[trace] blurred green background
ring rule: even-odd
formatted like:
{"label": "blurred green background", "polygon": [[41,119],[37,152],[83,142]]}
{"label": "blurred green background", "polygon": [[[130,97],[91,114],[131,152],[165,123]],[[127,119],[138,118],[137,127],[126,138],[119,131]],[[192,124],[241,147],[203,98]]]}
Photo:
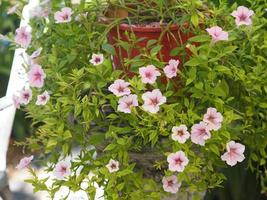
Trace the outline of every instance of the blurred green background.
{"label": "blurred green background", "polygon": [[[206,195],[205,200],[262,200],[267,199],[267,197],[260,194],[260,187],[259,180],[257,180],[256,175],[249,171],[245,169],[245,163],[232,168],[225,169],[224,172],[228,179],[224,184],[224,188],[221,188],[210,191],[208,191]],[[11,68],[14,51],[9,49],[9,42],[0,40],[0,97],[4,96],[6,91],[10,69]],[[10,32],[15,32],[15,28],[19,26],[19,18],[15,15],[7,15],[6,12],[9,7],[10,1],[6,1],[4,2],[0,0],[0,33],[4,35]],[[29,121],[25,119],[25,114],[21,111],[17,111],[16,117],[13,131],[11,136],[16,140],[23,140],[28,134],[29,130]],[[229,0],[229,4],[230,3],[238,2],[239,5],[246,5],[245,1],[241,0],[237,1]],[[220,0],[212,0],[219,5]]]}

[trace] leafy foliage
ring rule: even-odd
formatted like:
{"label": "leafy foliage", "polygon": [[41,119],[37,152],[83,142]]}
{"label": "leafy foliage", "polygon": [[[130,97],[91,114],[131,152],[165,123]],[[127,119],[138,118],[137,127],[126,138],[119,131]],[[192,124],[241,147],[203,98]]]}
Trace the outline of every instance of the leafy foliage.
{"label": "leafy foliage", "polygon": [[[226,167],[219,156],[224,152],[226,143],[231,140],[241,141],[247,148],[246,155],[248,167],[263,175],[262,181],[266,173],[266,131],[267,73],[265,69],[266,63],[266,24],[265,11],[261,1],[250,1],[250,8],[256,12],[252,26],[236,27],[233,17],[229,14],[238,6],[234,4],[230,9],[223,0],[219,7],[205,2],[209,12],[205,15],[192,5],[200,5],[202,1],[175,1],[172,8],[183,7],[183,17],[173,15],[172,23],[182,24],[187,20],[189,29],[193,36],[182,46],[174,49],[171,54],[181,56],[182,67],[178,79],[158,80],[154,85],[144,85],[139,76],[135,75],[140,67],[152,64],[158,67],[161,72],[165,64],[157,56],[162,46],[156,41],[149,41],[146,49],[133,59],[125,59],[129,71],[133,74],[132,78],[125,70],[113,70],[111,56],[116,52],[113,46],[107,42],[106,36],[114,25],[121,20],[116,20],[110,24],[99,23],[106,4],[98,0],[90,2],[84,2],[72,7],[74,14],[73,18],[81,13],[88,12],[86,16],[68,23],[56,24],[51,13],[47,19],[37,19],[31,21],[33,41],[29,53],[42,46],[43,51],[38,61],[43,67],[47,75],[45,89],[52,92],[50,101],[43,107],[37,107],[33,102],[26,107],[27,112],[37,130],[35,135],[27,140],[26,144],[33,150],[43,152],[43,161],[50,164],[46,170],[52,171],[56,163],[71,153],[72,148],[78,145],[81,149],[79,155],[72,160],[72,173],[66,181],[54,180],[52,187],[46,187],[46,180],[39,180],[33,171],[34,178],[30,181],[37,190],[47,190],[52,198],[62,185],[74,191],[80,190],[82,181],[88,182],[89,187],[85,190],[93,200],[95,193],[95,183],[105,188],[105,199],[162,199],[165,194],[160,183],[162,176],[172,174],[167,168],[166,156],[179,150],[183,150],[189,159],[189,164],[183,172],[177,174],[178,180],[182,182],[181,192],[198,192],[220,186],[225,178],[220,169]],[[131,92],[137,94],[140,103],[142,94],[147,90],[158,89],[167,97],[167,103],[161,106],[161,111],[154,115],[144,111],[141,106],[133,108],[131,115],[117,111],[118,98],[106,89],[119,77],[131,83]],[[205,146],[196,145],[189,141],[183,144],[171,140],[171,128],[176,125],[185,124],[190,127],[199,122],[208,107],[216,107],[225,117],[220,130],[212,132],[211,139],[207,140]],[[213,42],[204,29],[213,25],[219,25],[229,32],[229,41]],[[104,63],[94,67],[89,61],[93,53],[102,53],[106,56]],[[114,174],[109,172],[106,165],[111,158],[120,161],[120,170]],[[126,50],[139,39],[130,34],[131,43],[119,42]],[[51,7],[53,13],[60,9],[61,4],[53,2]],[[156,9],[166,1],[156,1]],[[185,47],[191,51],[190,58],[185,51]],[[34,89],[34,97],[42,89]],[[66,1],[65,6],[71,6],[70,2]],[[267,189],[264,182],[263,191]],[[169,15],[161,13],[164,17]]]}

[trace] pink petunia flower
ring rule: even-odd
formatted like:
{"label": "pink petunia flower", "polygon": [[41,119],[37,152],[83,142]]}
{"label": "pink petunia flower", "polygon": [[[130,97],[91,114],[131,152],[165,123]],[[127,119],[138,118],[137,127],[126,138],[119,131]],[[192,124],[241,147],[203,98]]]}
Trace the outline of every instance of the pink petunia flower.
{"label": "pink petunia flower", "polygon": [[155,66],[151,65],[146,66],[148,67],[143,67],[139,68],[139,73],[142,79],[143,84],[144,83],[148,83],[151,84],[155,83],[155,82],[157,78],[157,76],[160,76],[161,75],[159,71],[157,70]]}
{"label": "pink petunia flower", "polygon": [[30,9],[29,13],[30,11],[29,15],[30,13],[30,18],[44,18],[48,17],[49,13],[51,12],[51,8],[48,6],[42,6],[38,5],[36,6],[31,9]]}
{"label": "pink petunia flower", "polygon": [[183,172],[186,166],[188,165],[189,161],[184,152],[182,151],[178,151],[175,153],[171,153],[167,158],[167,160],[169,164],[169,170],[172,171]]}
{"label": "pink petunia flower", "polygon": [[254,15],[254,11],[253,10],[249,10],[248,8],[243,6],[239,6],[236,10],[231,13],[232,16],[235,17],[235,21],[237,26],[246,25],[251,25],[252,23],[252,19],[250,18]]}
{"label": "pink petunia flower", "polygon": [[174,175],[171,176],[165,177],[164,176],[162,180],[163,186],[164,191],[175,194],[176,193],[177,193],[181,185],[181,182],[178,182],[177,177]]}
{"label": "pink petunia flower", "polygon": [[7,14],[9,15],[14,13],[18,10],[16,9],[20,6],[17,4],[13,6],[8,9]]}
{"label": "pink petunia flower", "polygon": [[31,89],[26,89],[24,88],[20,93],[20,95],[19,100],[20,104],[26,105],[29,104],[29,103],[32,99],[32,93]]}
{"label": "pink petunia flower", "polygon": [[56,164],[54,171],[54,174],[57,179],[62,180],[64,179],[71,174],[71,163],[68,161],[60,161],[60,162]]}
{"label": "pink petunia flower", "polygon": [[220,129],[221,128],[221,124],[223,120],[223,117],[221,113],[219,111],[218,113],[216,108],[211,108],[211,107],[207,109],[207,113],[204,116],[203,121],[208,124],[207,125],[210,130],[216,130],[216,131]]}
{"label": "pink petunia flower", "polygon": [[60,10],[62,11],[59,11],[55,12],[54,17],[54,18],[57,24],[58,23],[66,23],[71,21],[71,17],[72,13],[73,13],[71,8],[67,7],[65,7]]}
{"label": "pink petunia flower", "polygon": [[110,173],[113,173],[118,171],[119,169],[119,162],[115,160],[111,159],[110,160],[109,162],[106,166]]}
{"label": "pink petunia flower", "polygon": [[126,96],[123,96],[123,97],[119,99],[118,111],[126,113],[131,113],[131,108],[134,107],[138,106],[138,102],[137,95],[130,95]]}
{"label": "pink petunia flower", "polygon": [[147,111],[154,114],[158,112],[160,108],[160,104],[161,105],[165,103],[166,103],[166,97],[162,95],[161,91],[158,89],[154,89],[153,91],[144,93],[142,96],[142,98],[144,101],[143,109],[146,111]]}
{"label": "pink petunia flower", "polygon": [[32,37],[30,32],[26,30],[28,28],[25,26],[23,27],[21,27],[16,29],[15,42],[20,45],[21,45],[22,48],[26,48],[30,45]]}
{"label": "pink petunia flower", "polygon": [[226,148],[227,152],[224,153],[221,157],[221,158],[224,162],[225,160],[228,165],[233,166],[237,164],[237,162],[242,162],[245,158],[244,154],[245,148],[245,146],[243,144],[237,143],[235,141],[231,141],[227,143]]}
{"label": "pink petunia flower", "polygon": [[172,59],[168,62],[170,63],[163,69],[166,76],[171,79],[172,78],[177,76],[178,66],[180,62],[181,61]]}
{"label": "pink petunia flower", "polygon": [[113,84],[109,86],[108,90],[118,97],[126,95],[129,95],[131,92],[129,88],[127,87],[131,84],[129,82],[125,82],[125,81],[121,79],[117,79]]}
{"label": "pink petunia flower", "polygon": [[71,0],[71,3],[74,4],[80,4],[80,1],[82,0]]}
{"label": "pink petunia flower", "polygon": [[37,96],[36,106],[37,105],[44,105],[49,101],[50,97],[49,93],[46,91],[43,92],[43,93]]}
{"label": "pink petunia flower", "polygon": [[28,75],[29,83],[31,87],[35,87],[39,88],[43,87],[44,83],[44,79],[46,78],[46,75],[44,71],[41,66],[37,64],[33,64],[28,73]]}
{"label": "pink petunia flower", "polygon": [[213,26],[215,27],[207,28],[206,30],[212,38],[213,42],[223,41],[227,41],[228,39],[228,32],[222,30],[222,28],[218,26]]}
{"label": "pink petunia flower", "polygon": [[192,126],[191,137],[191,141],[196,144],[198,144],[202,146],[206,145],[205,144],[205,140],[209,139],[211,136],[209,128],[205,122],[201,122],[198,124],[196,124]]}
{"label": "pink petunia flower", "polygon": [[185,143],[188,138],[190,138],[190,134],[187,130],[187,127],[185,125],[182,125],[178,126],[174,126],[172,129],[172,139],[175,141],[177,141],[182,144]]}
{"label": "pink petunia flower", "polygon": [[30,58],[33,59],[34,59],[40,56],[41,52],[42,52],[42,48],[41,47],[39,48],[31,54]]}
{"label": "pink petunia flower", "polygon": [[95,66],[100,65],[104,62],[104,55],[102,54],[93,54],[91,59],[90,62],[92,64]]}
{"label": "pink petunia flower", "polygon": [[31,156],[22,158],[19,163],[16,167],[16,169],[23,169],[29,166],[34,157],[32,154]]}
{"label": "pink petunia flower", "polygon": [[12,97],[13,103],[15,107],[15,108],[19,109],[21,104],[20,99],[20,97],[16,95],[13,95]]}

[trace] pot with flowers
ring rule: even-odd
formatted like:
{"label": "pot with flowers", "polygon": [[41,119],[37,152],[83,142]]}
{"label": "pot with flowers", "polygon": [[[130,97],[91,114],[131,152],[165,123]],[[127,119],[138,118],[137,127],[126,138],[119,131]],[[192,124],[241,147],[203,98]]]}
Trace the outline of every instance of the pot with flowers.
{"label": "pot with flowers", "polygon": [[189,52],[188,50],[182,53],[181,49],[185,49],[185,43],[192,35],[191,25],[198,26],[204,14],[202,13],[208,12],[201,1],[190,1],[192,2],[173,0],[168,1],[156,0],[136,0],[132,1],[111,0],[107,4],[107,10],[105,14],[108,17],[104,19],[109,22],[114,26],[108,34],[108,42],[113,45],[115,49],[115,55],[113,55],[113,62],[114,68],[129,70],[131,66],[130,61],[136,57],[140,60],[140,57],[144,58],[146,54],[153,54],[157,55],[158,59],[162,61],[167,62],[172,59],[177,59],[181,60],[181,57],[185,58]]}
{"label": "pot with flowers", "polygon": [[[266,87],[267,73],[265,69],[266,63],[266,45],[263,41],[266,25],[265,11],[261,1],[251,3],[249,8],[244,6],[221,4],[216,6],[209,1],[171,1],[170,12],[164,11],[168,7],[162,7],[167,1],[155,1],[151,4],[146,1],[137,1],[127,7],[128,22],[135,22],[134,12],[142,20],[152,16],[152,22],[158,22],[176,24],[190,28],[191,37],[175,46],[176,50],[170,50],[176,57],[165,60],[158,54],[165,44],[149,39],[138,38],[131,31],[121,32],[116,36],[129,36],[129,41],[119,37],[116,42],[126,49],[135,43],[138,48],[136,54],[120,60],[127,68],[113,67],[117,46],[108,39],[115,23],[102,23],[108,5],[106,1],[93,0],[71,5],[69,1],[51,2],[47,20],[36,18],[31,19],[32,32],[21,28],[16,31],[15,39],[9,37],[16,45],[20,45],[27,49],[30,61],[25,65],[30,87],[26,88],[14,95],[15,106],[24,108],[33,121],[35,132],[24,144],[34,152],[39,151],[39,158],[29,157],[22,160],[18,168],[28,167],[33,177],[28,180],[34,187],[36,191],[47,191],[51,199],[56,199],[59,191],[63,188],[67,188],[69,192],[63,198],[77,197],[77,191],[86,199],[98,197],[95,189],[101,186],[104,190],[102,197],[107,200],[126,199],[201,199],[204,191],[208,191],[221,186],[226,178],[221,169],[243,164],[258,172],[261,178],[263,193],[266,188],[265,162],[266,158]],[[31,162],[37,162],[45,166],[52,175],[47,178],[40,178]],[[169,16],[156,20],[151,14],[156,10],[160,10]],[[203,4],[210,15],[192,6]],[[198,26],[196,14],[202,19],[201,27]],[[147,14],[142,6],[152,7]],[[123,26],[133,29],[134,25],[128,24]],[[187,56],[186,49],[190,49],[191,55]],[[147,45],[139,45],[144,39]],[[183,70],[177,68],[183,62]],[[178,16],[182,8],[183,16]],[[34,51],[42,46],[42,51]],[[178,11],[171,12],[175,7]],[[177,90],[178,83],[182,86]]]}

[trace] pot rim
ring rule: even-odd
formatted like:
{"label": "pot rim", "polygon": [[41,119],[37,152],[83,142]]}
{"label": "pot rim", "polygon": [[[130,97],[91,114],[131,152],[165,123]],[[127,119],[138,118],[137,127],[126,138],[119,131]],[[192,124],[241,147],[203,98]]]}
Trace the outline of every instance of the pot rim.
{"label": "pot rim", "polygon": [[[158,27],[139,27],[131,26],[127,24],[120,24],[119,27],[120,30],[125,31],[142,32],[148,32],[152,33],[156,32],[159,33],[157,32],[162,32],[166,26]],[[175,24],[169,26],[169,30],[173,31],[177,31],[179,28],[179,26]],[[115,26],[114,28],[116,28]]]}

